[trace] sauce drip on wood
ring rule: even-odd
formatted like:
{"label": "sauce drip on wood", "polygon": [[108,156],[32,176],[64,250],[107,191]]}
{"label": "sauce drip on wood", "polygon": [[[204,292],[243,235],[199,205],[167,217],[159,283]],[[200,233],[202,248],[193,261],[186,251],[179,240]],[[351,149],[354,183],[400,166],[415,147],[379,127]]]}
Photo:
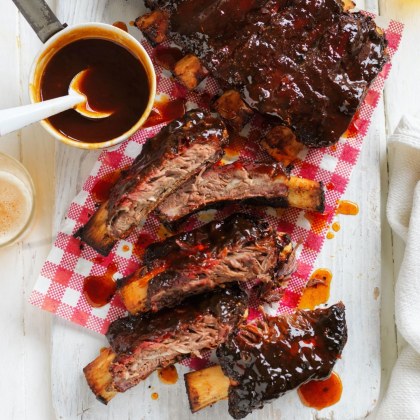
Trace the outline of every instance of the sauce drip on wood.
{"label": "sauce drip on wood", "polygon": [[105,305],[110,302],[116,291],[116,283],[113,278],[113,276],[117,271],[117,267],[115,263],[111,263],[108,267],[106,273],[100,276],[89,276],[85,278],[83,286],[83,292],[86,299],[91,306],[96,307],[101,307]]}
{"label": "sauce drip on wood", "polygon": [[151,398],[154,400],[157,400],[159,396],[158,393],[155,392],[151,394]]}
{"label": "sauce drip on wood", "polygon": [[185,114],[186,110],[186,100],[183,98],[178,98],[173,100],[169,100],[166,98],[159,101],[155,101],[151,112],[148,118],[143,126],[145,128],[172,121],[173,120],[181,118]]}
{"label": "sauce drip on wood", "polygon": [[178,48],[171,47],[157,46],[154,51],[154,57],[157,64],[168,70],[173,70],[177,62],[182,59],[184,55],[182,51]]}
{"label": "sauce drip on wood", "polygon": [[118,28],[126,32],[128,32],[128,29],[126,23],[125,23],[121,21],[117,21],[112,24],[113,26]]}
{"label": "sauce drip on wood", "polygon": [[347,200],[340,200],[337,207],[336,212],[337,214],[346,215],[357,215],[359,212],[359,208],[357,204],[351,201]]}
{"label": "sauce drip on wood", "polygon": [[49,122],[62,134],[74,140],[94,143],[106,141],[122,135],[135,125],[145,110],[150,96],[148,77],[142,64],[133,54],[123,47],[111,41],[100,39],[83,39],[68,44],[55,53],[46,66],[41,81],[41,99],[46,100],[67,95],[70,83],[74,76],[83,70],[89,69],[80,84],[80,89],[88,98],[89,107],[94,110],[112,112],[111,116],[97,120],[92,120],[84,117],[74,110],[65,111],[49,118]]}
{"label": "sauce drip on wood", "polygon": [[329,298],[330,294],[330,286],[332,278],[332,274],[330,270],[325,268],[321,268],[314,271],[311,276],[306,287],[301,297],[298,307],[300,309],[309,309],[313,310],[317,306],[327,302]]}
{"label": "sauce drip on wood", "polygon": [[158,371],[158,376],[160,380],[162,383],[171,385],[176,383],[178,380],[178,374],[175,365],[171,365],[159,370]]}
{"label": "sauce drip on wood", "polygon": [[338,222],[334,222],[331,227],[333,228],[331,229],[335,232],[338,232],[341,228],[340,223]]}
{"label": "sauce drip on wood", "polygon": [[335,236],[333,232],[329,231],[330,232],[327,232],[326,238],[329,239],[333,239]]}
{"label": "sauce drip on wood", "polygon": [[315,381],[311,381],[299,387],[298,392],[299,397],[304,405],[320,410],[335,404],[340,400],[342,393],[342,383],[338,373],[333,372],[329,378],[325,380]]}
{"label": "sauce drip on wood", "polygon": [[93,187],[91,193],[92,198],[96,203],[101,204],[108,200],[112,188],[117,181],[121,174],[121,170],[116,170],[106,175],[97,181]]}

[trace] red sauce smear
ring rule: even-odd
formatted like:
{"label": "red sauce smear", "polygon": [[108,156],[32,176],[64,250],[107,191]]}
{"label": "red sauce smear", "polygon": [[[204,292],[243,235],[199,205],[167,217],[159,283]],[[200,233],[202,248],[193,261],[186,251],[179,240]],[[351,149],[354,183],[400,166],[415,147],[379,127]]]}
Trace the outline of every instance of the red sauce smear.
{"label": "red sauce smear", "polygon": [[328,217],[329,215],[328,213],[324,214],[322,214],[311,212],[306,212],[304,217],[309,221],[311,225],[311,229],[316,233],[318,234],[322,233],[327,225],[328,221]]}
{"label": "red sauce smear", "polygon": [[97,181],[93,187],[91,192],[92,198],[96,203],[101,204],[108,200],[112,188],[120,176],[122,170],[117,170],[106,175]]}
{"label": "red sauce smear", "polygon": [[320,410],[335,404],[340,400],[343,388],[341,380],[337,373],[333,372],[329,378],[325,380],[315,381],[311,381],[299,387],[298,394],[303,404],[310,407]]}
{"label": "red sauce smear", "polygon": [[154,51],[154,58],[157,64],[168,70],[172,71],[175,67],[175,65],[178,61],[182,59],[184,55],[182,51],[177,48],[171,47],[157,46]]}
{"label": "red sauce smear", "polygon": [[186,100],[183,98],[178,98],[174,100],[168,100],[156,101],[153,106],[152,110],[148,118],[143,126],[145,128],[154,126],[163,123],[169,122],[173,120],[181,117],[185,114],[186,110]]}
{"label": "red sauce smear", "polygon": [[313,272],[301,297],[298,307],[300,309],[308,309],[313,310],[315,307],[328,301],[330,294],[330,286],[332,278],[332,274],[330,270],[325,268],[320,268]]}
{"label": "red sauce smear", "polygon": [[115,263],[111,263],[108,267],[106,273],[100,276],[89,276],[85,278],[83,286],[83,292],[86,299],[91,306],[96,307],[101,307],[105,305],[110,302],[116,291],[116,283],[113,279],[113,275],[117,272],[117,267]]}
{"label": "red sauce smear", "polygon": [[128,32],[128,29],[126,23],[125,23],[121,21],[117,21],[112,24],[113,26],[118,28],[126,32]]}
{"label": "red sauce smear", "polygon": [[168,385],[175,384],[178,380],[178,373],[175,366],[173,365],[158,370],[158,376],[161,382],[165,384],[170,384]]}
{"label": "red sauce smear", "polygon": [[355,203],[351,201],[345,200],[340,200],[337,207],[336,212],[337,214],[348,215],[357,215],[359,212],[359,206]]}

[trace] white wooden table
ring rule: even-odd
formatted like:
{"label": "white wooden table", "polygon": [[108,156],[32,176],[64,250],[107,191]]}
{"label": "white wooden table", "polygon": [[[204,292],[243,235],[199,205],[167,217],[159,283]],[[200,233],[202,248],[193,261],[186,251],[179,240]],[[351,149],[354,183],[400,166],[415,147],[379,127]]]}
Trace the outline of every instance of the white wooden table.
{"label": "white wooden table", "polygon": [[[22,161],[33,177],[37,192],[36,220],[32,232],[22,243],[0,251],[1,286],[0,325],[2,373],[0,384],[0,419],[52,419],[56,417],[78,419],[122,418],[114,411],[107,412],[91,403],[84,407],[86,388],[66,387],[71,381],[62,383],[62,372],[67,373],[69,378],[80,376],[77,366],[90,360],[93,355],[91,348],[99,349],[103,339],[68,323],[51,319],[51,315],[29,305],[27,299],[52,242],[54,235],[70,201],[79,189],[98,153],[73,149],[57,143],[37,124],[0,139],[0,150],[16,157]],[[420,114],[420,84],[417,77],[420,66],[420,0],[367,0],[357,6],[405,22],[406,32],[400,51],[395,58],[394,67],[386,86],[384,98],[377,110],[357,167],[354,172],[345,198],[357,201],[361,206],[360,216],[353,218],[340,218],[342,229],[325,247],[318,265],[324,264],[332,269],[334,275],[331,302],[341,297],[351,310],[361,304],[352,300],[355,296],[367,295],[372,300],[375,293],[380,292],[376,313],[362,313],[349,327],[357,336],[357,328],[366,328],[365,323],[375,325],[380,314],[381,341],[373,339],[369,344],[370,355],[353,354],[347,349],[345,365],[341,369],[350,369],[364,357],[371,358],[373,364],[382,370],[380,389],[382,393],[388,382],[391,369],[397,355],[399,342],[395,332],[393,309],[393,287],[403,249],[401,244],[392,236],[384,215],[388,182],[386,136],[394,129],[403,113]],[[0,109],[28,103],[27,82],[32,60],[41,44],[10,0],[0,0]],[[135,9],[141,10],[141,0],[53,0],[49,3],[62,22],[73,23],[92,20],[110,22],[119,20],[128,22],[136,17]],[[360,377],[352,389],[343,391],[355,395],[355,407],[347,411],[343,418],[367,415],[373,409],[374,401],[365,413],[357,412],[357,402],[363,398],[363,386],[366,378]],[[128,412],[127,417],[155,419],[146,413]],[[173,405],[177,396],[166,396],[167,391],[157,391],[162,393],[161,405],[166,397]],[[378,394],[379,386],[373,384],[369,395]],[[170,418],[176,420],[180,418],[173,407]],[[270,411],[273,419],[286,411]],[[51,359],[60,369],[51,371]],[[292,395],[284,400],[286,406],[294,399]],[[306,411],[305,418],[313,418],[312,412]],[[287,410],[288,418],[297,418]],[[346,296],[340,296],[344,289]]]}

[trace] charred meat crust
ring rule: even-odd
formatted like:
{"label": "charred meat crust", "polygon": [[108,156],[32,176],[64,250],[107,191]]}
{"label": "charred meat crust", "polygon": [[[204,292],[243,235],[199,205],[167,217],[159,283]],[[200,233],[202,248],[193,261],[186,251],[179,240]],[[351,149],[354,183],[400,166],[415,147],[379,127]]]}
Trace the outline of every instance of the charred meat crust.
{"label": "charred meat crust", "polygon": [[[162,307],[175,305],[188,296],[210,290],[230,282],[241,282],[257,279],[264,283],[276,286],[293,270],[294,265],[288,265],[293,250],[289,237],[285,234],[274,232],[267,222],[244,214],[235,214],[224,220],[213,222],[191,231],[173,236],[162,242],[150,245],[146,250],[143,260],[143,266],[131,276],[120,281],[118,285],[120,295],[128,310],[132,313],[160,310]],[[137,294],[141,297],[133,299],[133,295]],[[137,293],[141,287],[142,293]]]}
{"label": "charred meat crust", "polygon": [[103,204],[79,234],[83,240],[101,253],[108,253],[115,241],[125,237],[143,220],[175,189],[203,168],[216,162],[223,154],[222,146],[226,144],[228,137],[227,131],[222,121],[218,118],[213,117],[209,112],[197,110],[188,111],[181,119],[174,121],[165,127],[154,137],[148,140],[130,168],[122,175],[111,191],[109,200]]}
{"label": "charred meat crust", "polygon": [[198,356],[201,351],[215,348],[224,341],[242,319],[248,305],[247,295],[236,286],[220,289],[216,292],[191,298],[175,308],[134,317],[130,316],[116,320],[111,324],[107,333],[107,337],[113,351],[116,355],[110,366],[109,370],[113,379],[113,386],[118,392],[123,392],[147,377],[151,373],[158,368],[167,366],[193,354]]}
{"label": "charred meat crust", "polygon": [[[275,207],[297,207],[306,210],[324,212],[324,191],[321,183],[315,181],[299,179],[299,188],[295,186],[296,182],[290,182],[290,177],[281,164],[253,163],[242,163],[236,162],[225,166],[215,165],[199,173],[184,184],[170,195],[156,210],[158,215],[162,222],[170,226],[175,223],[179,225],[189,214],[223,203],[242,202],[246,204],[252,204],[267,205]],[[296,181],[294,176],[291,181]]]}
{"label": "charred meat crust", "polygon": [[298,310],[294,314],[277,317],[265,315],[263,320],[257,320],[248,324],[240,325],[230,340],[218,348],[217,355],[224,372],[230,379],[232,384],[229,389],[229,413],[236,419],[243,418],[254,409],[262,407],[264,403],[280,396],[286,392],[310,380],[323,379],[329,376],[347,341],[347,331],[344,306],[341,302],[326,309],[317,309],[313,311]]}
{"label": "charred meat crust", "polygon": [[238,90],[248,106],[264,114],[277,117],[294,131],[299,141],[311,147],[322,147],[334,144],[345,131],[364,97],[369,86],[388,60],[387,43],[384,33],[377,27],[372,18],[359,12],[351,13],[344,9],[342,3],[336,0],[252,0],[245,2],[234,0],[215,1],[201,0],[149,0],[145,3],[153,10],[165,11],[169,17],[167,37],[177,43],[186,53],[195,54],[224,88]]}

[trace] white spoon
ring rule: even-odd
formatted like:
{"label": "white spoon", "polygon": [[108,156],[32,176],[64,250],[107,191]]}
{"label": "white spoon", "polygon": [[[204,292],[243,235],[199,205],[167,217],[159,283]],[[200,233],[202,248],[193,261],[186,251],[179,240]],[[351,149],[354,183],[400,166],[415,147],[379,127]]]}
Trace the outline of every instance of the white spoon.
{"label": "white spoon", "polygon": [[86,96],[79,90],[79,85],[88,70],[83,70],[76,75],[72,80],[69,87],[68,95],[28,105],[2,110],[0,110],[0,136],[4,135],[17,130],[35,122],[42,120],[59,113],[73,108],[83,116],[92,119],[99,119],[109,117],[113,112],[99,112],[90,108]]}

